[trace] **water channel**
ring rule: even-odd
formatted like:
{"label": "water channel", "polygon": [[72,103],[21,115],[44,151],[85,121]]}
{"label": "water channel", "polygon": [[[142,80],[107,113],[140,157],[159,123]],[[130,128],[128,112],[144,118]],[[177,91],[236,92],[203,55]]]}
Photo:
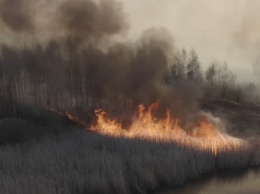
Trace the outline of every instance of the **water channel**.
{"label": "water channel", "polygon": [[260,168],[256,169],[231,171],[224,171],[205,177],[200,180],[195,181],[187,184],[185,186],[179,187],[172,189],[165,189],[155,193],[158,194],[260,194]]}

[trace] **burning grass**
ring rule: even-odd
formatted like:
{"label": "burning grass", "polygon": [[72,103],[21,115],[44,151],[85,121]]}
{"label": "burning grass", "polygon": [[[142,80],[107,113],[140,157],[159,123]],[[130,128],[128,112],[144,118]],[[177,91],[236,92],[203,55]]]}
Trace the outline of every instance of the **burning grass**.
{"label": "burning grass", "polygon": [[220,152],[229,152],[237,150],[238,151],[248,150],[248,146],[247,142],[237,138],[232,137],[223,131],[221,133],[220,126],[221,122],[209,114],[201,113],[190,121],[186,123],[184,127],[179,124],[180,120],[177,118],[173,119],[169,110],[166,111],[164,118],[157,118],[153,113],[159,108],[159,102],[157,101],[147,108],[142,104],[138,106],[138,114],[134,116],[129,126],[125,128],[119,121],[110,119],[108,115],[105,111],[99,109],[95,111],[97,119],[96,123],[91,125],[91,130],[98,133],[114,137],[119,137],[145,139],[158,142],[174,142],[179,145],[192,148],[201,151],[208,151],[212,152],[216,155]]}
{"label": "burning grass", "polygon": [[[259,140],[242,141],[231,137],[217,130],[216,122],[209,122],[210,116],[202,117],[188,125],[186,131],[182,128],[178,119],[172,119],[169,111],[164,118],[154,118],[153,113],[158,104],[154,104],[147,108],[140,105],[138,113],[127,127],[115,120],[109,119],[108,114],[101,110],[95,111],[98,117],[97,122],[92,124],[91,129],[99,133],[74,132],[67,135],[13,145],[7,145],[0,147],[0,187],[3,194],[15,193],[38,194],[91,194],[110,193],[131,194],[146,193],[154,190],[162,186],[175,186],[183,184],[220,169],[240,168],[260,165]],[[56,112],[81,124],[80,119],[66,112]],[[54,108],[49,111],[55,112]]]}

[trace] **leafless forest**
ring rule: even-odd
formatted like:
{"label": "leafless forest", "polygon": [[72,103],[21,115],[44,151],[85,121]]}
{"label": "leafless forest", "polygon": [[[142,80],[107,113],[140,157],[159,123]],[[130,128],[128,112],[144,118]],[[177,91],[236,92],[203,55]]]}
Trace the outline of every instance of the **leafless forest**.
{"label": "leafless forest", "polygon": [[[156,113],[160,118],[167,108],[171,110],[172,116],[180,118],[182,127],[202,111],[216,113],[224,122],[243,121],[242,126],[254,123],[254,128],[259,134],[259,106],[260,100],[258,83],[247,82],[242,83],[225,62],[217,61],[202,66],[199,55],[194,48],[177,48],[171,35],[165,28],[152,28],[147,30],[136,40],[125,39],[124,35],[129,27],[121,2],[114,0],[106,0],[96,1],[92,0],[62,1],[60,3],[28,0],[0,0],[0,27],[11,36],[18,37],[19,42],[9,41],[5,34],[0,46],[0,185],[2,194],[55,194],[146,193],[164,186],[182,185],[199,177],[222,169],[239,168],[260,165],[259,140],[248,136],[249,146],[238,150],[233,147],[216,154],[208,150],[203,151],[179,145],[173,142],[156,142],[148,140],[106,137],[89,131],[89,127],[95,120],[95,109],[102,109],[108,112],[112,117],[124,122],[134,114],[140,102],[147,106],[156,101],[160,100],[160,107]],[[68,114],[74,116],[84,123],[70,119]],[[240,136],[244,134],[243,127],[239,128]],[[241,117],[250,113],[251,117]],[[238,127],[233,124],[230,130]],[[237,110],[245,112],[237,114]],[[49,8],[55,6],[55,11]]]}

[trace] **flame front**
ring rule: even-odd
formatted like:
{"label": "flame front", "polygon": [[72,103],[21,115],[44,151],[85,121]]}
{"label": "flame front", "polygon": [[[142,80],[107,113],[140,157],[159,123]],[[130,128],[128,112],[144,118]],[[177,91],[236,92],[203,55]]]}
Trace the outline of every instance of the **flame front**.
{"label": "flame front", "polygon": [[138,106],[138,114],[133,118],[129,127],[125,128],[117,120],[113,120],[109,118],[107,113],[100,109],[96,110],[95,113],[97,118],[96,123],[91,125],[91,130],[99,133],[105,135],[116,137],[147,139],[155,141],[171,142],[175,142],[182,145],[192,147],[198,150],[212,151],[216,154],[221,151],[231,151],[243,149],[247,147],[245,141],[232,137],[224,133],[221,133],[214,125],[206,116],[202,116],[197,122],[190,123],[191,129],[187,130],[183,129],[179,124],[179,118],[173,119],[171,118],[171,114],[169,110],[167,110],[163,119],[161,119],[154,117],[153,113],[158,107],[160,103],[156,102],[151,105],[147,108],[142,104]]}

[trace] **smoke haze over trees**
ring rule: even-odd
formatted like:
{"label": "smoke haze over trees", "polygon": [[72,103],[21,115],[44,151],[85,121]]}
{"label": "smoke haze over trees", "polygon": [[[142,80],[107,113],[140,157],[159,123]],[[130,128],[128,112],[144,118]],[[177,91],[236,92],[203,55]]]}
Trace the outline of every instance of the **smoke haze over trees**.
{"label": "smoke haze over trees", "polygon": [[[172,34],[164,27],[146,29],[136,40],[129,40],[125,38],[131,26],[121,0],[0,0],[0,83],[0,162],[2,166],[0,170],[0,183],[3,193],[144,193],[163,185],[180,185],[207,173],[211,173],[219,169],[255,166],[260,164],[259,141],[250,139],[250,148],[246,146],[242,149],[231,146],[226,150],[221,147],[220,152],[214,152],[213,146],[205,151],[191,147],[180,144],[163,142],[159,143],[152,140],[134,140],[106,137],[83,130],[79,123],[68,116],[74,116],[84,123],[84,129],[93,124],[95,109],[103,109],[125,127],[136,112],[137,107],[141,102],[145,107],[159,100],[159,108],[154,113],[155,118],[165,117],[165,110],[169,109],[174,122],[186,131],[198,125],[198,116],[210,117],[208,119],[221,133],[225,127],[209,113],[202,114],[202,102],[223,102],[237,106],[226,113],[244,111],[239,116],[235,114],[234,119],[246,120],[247,127],[252,127],[248,123],[257,120],[258,128],[260,107],[250,113],[249,109],[237,109],[242,102],[259,103],[258,86],[253,83],[240,83],[227,62],[214,61],[204,69],[196,49],[191,48],[178,48]],[[45,139],[47,133],[53,135]],[[200,139],[203,146],[203,135]],[[167,122],[172,119],[167,117]]]}
{"label": "smoke haze over trees", "polygon": [[[26,44],[9,44],[4,42],[1,46],[0,71],[1,99],[6,102],[3,109],[15,116],[17,111],[15,107],[17,103],[25,104],[35,107],[53,106],[59,109],[67,110],[76,107],[80,107],[87,111],[92,111],[96,108],[103,108],[115,114],[121,113],[123,110],[135,108],[139,103],[149,104],[159,99],[163,109],[170,108],[175,116],[184,117],[197,111],[197,100],[204,97],[214,100],[229,100],[238,103],[244,99],[257,100],[253,83],[243,85],[236,83],[236,77],[229,68],[227,64],[222,65],[216,62],[209,66],[204,73],[198,55],[194,49],[188,51],[184,49],[180,50],[174,45],[174,40],[171,34],[165,28],[155,28],[144,31],[141,37],[135,41],[120,41],[129,27],[123,8],[122,3],[115,0],[102,0],[98,1],[90,0],[65,1],[53,2],[49,1],[11,0],[1,0],[0,5],[1,26],[11,33],[26,37],[31,36],[31,40]],[[34,11],[41,6],[38,12]]]}

